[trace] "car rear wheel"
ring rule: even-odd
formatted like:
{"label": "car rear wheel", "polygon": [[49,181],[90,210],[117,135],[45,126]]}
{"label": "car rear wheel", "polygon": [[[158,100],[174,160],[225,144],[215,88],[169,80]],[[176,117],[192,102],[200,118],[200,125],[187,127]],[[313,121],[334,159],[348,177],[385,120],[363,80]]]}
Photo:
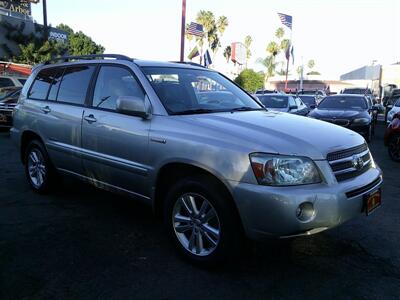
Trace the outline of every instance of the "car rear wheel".
{"label": "car rear wheel", "polygon": [[182,255],[191,262],[204,267],[210,267],[230,260],[237,257],[243,248],[243,230],[231,199],[214,181],[207,178],[199,176],[180,180],[171,188],[167,195],[166,201],[165,218],[166,227],[170,236],[179,252]]}
{"label": "car rear wheel", "polygon": [[55,171],[50,161],[47,153],[42,143],[35,140],[30,142],[26,150],[25,155],[25,171],[28,182],[34,191],[40,193],[44,193],[48,192],[52,185],[55,178]]}
{"label": "car rear wheel", "polygon": [[391,158],[393,160],[397,162],[400,162],[400,134],[395,134],[389,139],[388,146],[388,151]]}

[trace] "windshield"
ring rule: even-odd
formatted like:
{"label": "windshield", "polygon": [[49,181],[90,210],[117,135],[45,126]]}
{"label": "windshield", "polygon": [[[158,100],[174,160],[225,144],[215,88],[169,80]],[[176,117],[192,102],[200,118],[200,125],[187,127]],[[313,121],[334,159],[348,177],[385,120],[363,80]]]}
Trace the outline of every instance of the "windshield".
{"label": "windshield", "polygon": [[208,113],[232,111],[261,110],[263,109],[254,99],[243,91],[230,81],[218,73],[206,70],[201,70],[181,68],[155,67],[142,67],[144,72],[168,113],[173,114],[187,114]]}
{"label": "windshield", "polygon": [[316,105],[315,97],[313,96],[307,96],[301,95],[299,96],[304,103],[308,106],[312,105]]}
{"label": "windshield", "polygon": [[321,109],[353,109],[360,110],[367,109],[367,105],[366,100],[364,97],[349,96],[328,96],[319,104],[318,108]]}
{"label": "windshield", "polygon": [[266,95],[262,96],[257,96],[265,107],[270,108],[287,108],[288,104],[288,96],[282,95]]}
{"label": "windshield", "polygon": [[10,90],[4,89],[5,90],[0,90],[0,100],[3,100],[9,97],[10,96],[11,96],[17,91],[14,89]]}

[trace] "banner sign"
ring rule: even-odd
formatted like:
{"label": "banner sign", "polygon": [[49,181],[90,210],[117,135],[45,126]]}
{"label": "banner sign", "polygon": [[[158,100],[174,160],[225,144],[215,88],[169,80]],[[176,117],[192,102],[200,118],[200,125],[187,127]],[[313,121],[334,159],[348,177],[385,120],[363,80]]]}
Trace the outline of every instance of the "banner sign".
{"label": "banner sign", "polygon": [[32,11],[31,10],[31,3],[38,3],[38,1],[36,0],[0,0],[0,9],[3,9],[8,10],[13,13],[17,13],[22,14],[27,16],[31,16]]}
{"label": "banner sign", "polygon": [[58,42],[62,42],[64,43],[68,42],[68,35],[66,31],[60,30],[56,28],[50,28],[49,31],[49,35],[48,39],[50,40],[54,40]]}

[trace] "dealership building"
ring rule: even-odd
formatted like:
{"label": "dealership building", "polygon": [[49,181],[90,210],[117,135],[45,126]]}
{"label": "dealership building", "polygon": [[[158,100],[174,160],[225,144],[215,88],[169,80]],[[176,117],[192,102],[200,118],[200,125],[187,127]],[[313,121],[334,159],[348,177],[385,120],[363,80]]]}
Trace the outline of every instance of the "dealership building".
{"label": "dealership building", "polygon": [[[33,34],[40,38],[43,35],[44,29],[43,25],[36,23],[32,16],[31,6],[38,4],[39,0],[0,0],[0,61],[7,61],[11,55],[12,56],[18,55],[20,49],[16,38],[10,32],[10,30],[26,36]],[[64,31],[50,27],[48,29],[48,38],[62,42],[68,42],[68,34]]]}

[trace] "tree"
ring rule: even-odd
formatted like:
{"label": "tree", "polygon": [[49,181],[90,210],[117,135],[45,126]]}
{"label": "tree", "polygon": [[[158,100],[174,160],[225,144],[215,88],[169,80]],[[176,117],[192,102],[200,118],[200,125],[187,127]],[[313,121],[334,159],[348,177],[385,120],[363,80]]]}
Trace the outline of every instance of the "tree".
{"label": "tree", "polygon": [[307,64],[307,65],[310,70],[314,68],[315,66],[315,61],[312,59],[310,59]]}
{"label": "tree", "polygon": [[235,79],[234,81],[244,89],[252,93],[263,87],[263,74],[258,73],[251,69],[246,69],[240,73]]}
{"label": "tree", "polygon": [[252,37],[249,35],[245,37],[244,46],[245,44],[246,50],[246,69],[248,65],[248,62],[252,54],[251,51],[250,46],[251,48],[252,41]]}
{"label": "tree", "polygon": [[81,31],[75,33],[74,30],[65,24],[61,24],[57,26],[58,29],[66,31],[68,34],[68,51],[69,55],[83,55],[96,54],[100,54],[104,53],[105,48],[101,45],[97,44],[88,36]]}
{"label": "tree", "polygon": [[232,51],[231,46],[227,46],[224,51],[223,55],[227,61],[228,64],[231,57]]}
{"label": "tree", "polygon": [[206,40],[207,46],[211,49],[215,57],[218,50],[221,46],[220,40],[229,24],[227,16],[220,16],[217,21],[214,15],[211,11],[202,10],[197,13],[196,22],[203,25],[204,32],[204,36],[195,38],[200,50],[200,62],[202,61],[203,51],[203,47]]}
{"label": "tree", "polygon": [[277,56],[280,51],[280,47],[278,45],[275,41],[270,42],[267,46],[266,51],[270,53],[273,57]]}
{"label": "tree", "polygon": [[275,34],[276,38],[280,40],[281,39],[282,39],[285,33],[284,29],[281,27],[280,27],[276,30]]}
{"label": "tree", "polygon": [[275,57],[272,55],[270,55],[263,59],[261,58],[260,57],[257,61],[257,63],[259,63],[263,65],[266,69],[266,71],[264,74],[264,85],[269,79],[269,78],[275,75],[275,71],[277,64],[275,61]]}

